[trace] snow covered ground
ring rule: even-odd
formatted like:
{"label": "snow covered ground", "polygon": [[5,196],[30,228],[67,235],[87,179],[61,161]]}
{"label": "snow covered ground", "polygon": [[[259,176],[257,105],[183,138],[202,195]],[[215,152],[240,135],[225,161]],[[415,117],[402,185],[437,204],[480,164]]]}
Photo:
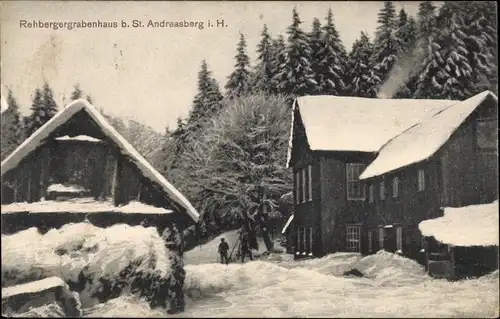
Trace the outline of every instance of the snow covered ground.
{"label": "snow covered ground", "polygon": [[[218,237],[204,245],[185,253],[185,268],[187,275],[184,287],[187,301],[186,311],[176,317],[495,317],[499,315],[499,288],[498,271],[481,278],[454,282],[433,279],[427,276],[422,266],[413,261],[392,253],[382,252],[364,258],[355,253],[336,253],[323,258],[294,262],[291,255],[280,253],[262,257],[257,261],[224,265],[216,263],[216,249],[220,241]],[[27,276],[43,269],[58,269],[62,278],[69,279],[78,274],[83,264],[94,268],[92,272],[101,275],[115,273],[128,263],[151,249],[160,252],[163,248],[158,235],[148,229],[118,225],[106,230],[94,230],[92,225],[76,224],[41,236],[30,230],[20,233],[24,241],[15,236],[2,236],[2,265],[16,268]],[[168,316],[163,308],[151,309],[148,302],[124,290],[121,296],[102,303],[87,303],[82,298],[84,317],[163,317]],[[35,312],[58,317],[58,311],[48,306]],[[222,235],[232,247],[238,235],[233,231]],[[362,272],[366,277],[343,276],[344,272],[354,268]],[[77,252],[98,243],[97,251],[90,251],[84,256]],[[20,255],[26,242],[38,243],[27,249],[31,253]],[[55,248],[64,248],[71,256],[53,254]],[[265,249],[263,243],[258,243],[261,250]],[[46,276],[57,275],[50,271]],[[123,236],[113,236],[118,232]],[[73,244],[79,246],[75,251]],[[140,265],[147,267],[147,262]]]}
{"label": "snow covered ground", "polygon": [[[356,253],[338,253],[319,259],[294,262],[291,255],[283,254],[272,254],[266,259],[252,262],[223,265],[214,263],[216,247],[221,239],[217,238],[203,246],[195,248],[186,253],[186,268],[187,275],[185,286],[187,301],[186,311],[177,317],[494,317],[498,316],[499,302],[498,271],[482,278],[453,282],[429,278],[422,267],[414,261],[392,254],[383,252],[363,258]],[[85,316],[165,317],[164,309],[150,309],[146,302],[130,295],[124,295],[88,310]],[[343,276],[343,272],[355,268],[366,274],[364,278]],[[232,245],[234,233],[223,234]]]}
{"label": "snow covered ground", "polygon": [[[233,249],[238,240],[238,235],[237,230],[233,230],[218,236],[202,246],[198,246],[189,251],[184,254],[184,261],[187,265],[191,264],[195,265],[212,263],[216,263],[218,260],[218,246],[220,243],[220,239],[223,237],[228,244],[230,248],[230,254]],[[264,242],[262,239],[258,239],[259,251],[253,251],[254,255],[258,255],[266,251],[266,247]],[[233,254],[233,258],[235,257],[238,247],[235,247]],[[274,248],[279,249],[277,242]]]}
{"label": "snow covered ground", "polygon": [[[120,224],[104,229],[92,225],[88,223],[65,224],[61,229],[53,229],[42,236],[34,227],[11,235],[1,235],[2,261],[2,288],[44,278],[55,276],[62,278],[66,282],[78,283],[82,274],[86,279],[101,278],[114,282],[121,280],[121,276],[127,268],[133,266],[128,273],[127,279],[133,279],[134,275],[143,273],[152,274],[157,278],[168,278],[171,273],[170,252],[166,250],[165,246],[156,229],[152,227],[132,226]],[[92,280],[85,283],[84,289],[79,293],[83,306],[93,305],[99,301],[93,295],[103,288],[103,282],[96,280]]]}

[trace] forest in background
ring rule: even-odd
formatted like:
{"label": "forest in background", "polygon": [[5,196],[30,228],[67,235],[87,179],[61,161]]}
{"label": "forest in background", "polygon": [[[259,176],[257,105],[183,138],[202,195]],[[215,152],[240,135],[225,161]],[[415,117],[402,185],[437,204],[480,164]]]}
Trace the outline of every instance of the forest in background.
{"label": "forest in background", "polygon": [[[417,17],[409,16],[404,10],[396,11],[393,2],[386,1],[381,4],[374,38],[362,31],[350,50],[344,46],[334,21],[335,12],[328,10],[323,17],[315,18],[311,26],[303,26],[298,11],[293,9],[291,23],[284,34],[271,35],[264,24],[260,33],[261,39],[256,49],[258,56],[254,64],[250,63],[245,35],[241,33],[236,48],[234,69],[228,77],[223,91],[215,79],[207,61],[201,61],[197,82],[197,90],[187,118],[177,118],[177,126],[174,130],[167,128],[162,135],[146,125],[133,121],[126,123],[119,118],[106,115],[118,131],[204,214],[203,234],[208,235],[226,229],[239,227],[243,221],[254,220],[258,229],[274,220],[282,220],[291,214],[291,172],[285,167],[291,116],[291,103],[295,97],[306,95],[333,95],[378,98],[465,99],[486,89],[498,94],[496,1],[446,1],[438,8],[430,1],[420,2]],[[25,117],[21,115],[13,92],[9,91],[7,99],[9,107],[2,115],[2,160],[28,136],[52,117],[58,109],[49,83],[32,94],[31,114]],[[87,96],[76,84],[70,100]]]}

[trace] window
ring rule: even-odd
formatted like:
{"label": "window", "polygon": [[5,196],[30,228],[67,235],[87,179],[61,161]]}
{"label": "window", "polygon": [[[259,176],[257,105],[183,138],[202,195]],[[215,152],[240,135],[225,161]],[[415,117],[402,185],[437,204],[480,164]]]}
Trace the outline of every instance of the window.
{"label": "window", "polygon": [[309,201],[312,201],[312,168],[310,164],[308,167],[308,197]]}
{"label": "window", "polygon": [[490,118],[486,118],[484,119],[478,119],[476,129],[476,138],[477,144],[480,149],[496,149],[497,145],[497,135],[496,137],[497,124],[495,120]]}
{"label": "window", "polygon": [[425,237],[423,236],[421,236],[420,239],[421,252],[425,252],[426,251],[428,247],[427,246],[427,241]]}
{"label": "window", "polygon": [[301,246],[300,247],[301,239],[301,235],[300,237],[301,231],[301,227],[298,227],[297,229],[297,233],[296,248],[295,248],[297,256],[300,252]]}
{"label": "window", "polygon": [[296,196],[295,200],[296,204],[300,203],[300,175],[298,170],[295,175],[296,189]]}
{"label": "window", "polygon": [[347,226],[347,237],[346,235],[347,243],[347,249],[353,252],[360,252],[360,241],[361,227],[357,226]]}
{"label": "window", "polygon": [[419,169],[418,172],[418,190],[419,192],[424,190],[425,188],[425,174],[423,169]]}
{"label": "window", "polygon": [[384,237],[385,235],[384,228],[379,228],[379,248],[380,250],[384,249]]}
{"label": "window", "polygon": [[302,255],[306,255],[306,248],[307,250],[306,241],[307,236],[306,232],[306,228],[302,228],[302,232],[303,236],[302,240],[303,242],[302,251]]}
{"label": "window", "polygon": [[386,182],[382,181],[380,183],[380,199],[383,200],[385,199],[385,183]]}
{"label": "window", "polygon": [[365,167],[365,164],[357,164],[349,163],[346,165],[347,177],[347,196],[348,200],[365,200],[365,191],[363,182],[358,179]]}
{"label": "window", "polygon": [[313,228],[309,228],[309,244],[308,251],[310,256],[312,256],[313,246]]}
{"label": "window", "polygon": [[373,248],[373,244],[372,240],[373,232],[374,231],[370,230],[368,232],[368,251],[371,252],[372,252]]}
{"label": "window", "polygon": [[398,227],[397,226],[396,231],[397,251],[401,251],[401,253],[403,249],[402,245],[403,247],[402,228],[403,227]]}
{"label": "window", "polygon": [[374,186],[373,184],[368,186],[370,187],[368,188],[369,192],[369,201],[371,204],[374,200]]}
{"label": "window", "polygon": [[298,228],[297,239],[297,250],[296,254],[301,254],[305,255],[306,245],[306,230],[304,227],[300,227]]}
{"label": "window", "polygon": [[306,202],[306,185],[307,181],[306,176],[306,170],[302,169],[302,199],[302,203]]}
{"label": "window", "polygon": [[394,177],[392,181],[392,193],[393,198],[397,198],[399,195],[399,179],[398,177]]}

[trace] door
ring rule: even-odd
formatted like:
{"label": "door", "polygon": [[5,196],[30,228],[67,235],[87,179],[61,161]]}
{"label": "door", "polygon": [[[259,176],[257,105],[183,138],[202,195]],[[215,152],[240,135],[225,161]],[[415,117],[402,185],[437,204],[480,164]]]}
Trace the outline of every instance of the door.
{"label": "door", "polygon": [[395,253],[397,249],[397,234],[396,227],[391,227],[389,228],[385,228],[384,245],[384,249],[387,251]]}

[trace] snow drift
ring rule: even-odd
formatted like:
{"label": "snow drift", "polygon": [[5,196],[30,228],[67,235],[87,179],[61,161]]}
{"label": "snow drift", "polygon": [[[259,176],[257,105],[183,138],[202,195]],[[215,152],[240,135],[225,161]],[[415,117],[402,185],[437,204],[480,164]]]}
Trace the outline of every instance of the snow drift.
{"label": "snow drift", "polygon": [[12,235],[2,235],[2,286],[9,286],[54,276],[61,277],[72,289],[79,291],[83,307],[118,296],[125,291],[139,292],[151,300],[169,283],[171,272],[171,261],[172,255],[165,247],[162,239],[155,228],[133,227],[121,224],[104,229],[96,227],[88,223],[66,224],[60,229],[53,229],[42,236],[34,227]]}
{"label": "snow drift", "polygon": [[[498,315],[498,272],[477,279],[454,282],[433,279],[425,275],[424,268],[412,260],[382,251],[374,255],[363,257],[355,253],[337,253],[322,258],[293,262],[293,256],[282,254],[271,255],[267,262],[257,261],[243,264],[237,263],[226,265],[212,263],[185,266],[187,277],[184,285],[187,307],[183,317],[376,317],[493,317]],[[145,300],[131,295],[123,295],[105,303],[94,306],[86,312],[84,316],[95,317],[123,316],[132,317],[165,317],[165,313],[157,309],[151,309]],[[365,278],[342,276],[343,272],[355,267],[362,271],[366,276]]]}

